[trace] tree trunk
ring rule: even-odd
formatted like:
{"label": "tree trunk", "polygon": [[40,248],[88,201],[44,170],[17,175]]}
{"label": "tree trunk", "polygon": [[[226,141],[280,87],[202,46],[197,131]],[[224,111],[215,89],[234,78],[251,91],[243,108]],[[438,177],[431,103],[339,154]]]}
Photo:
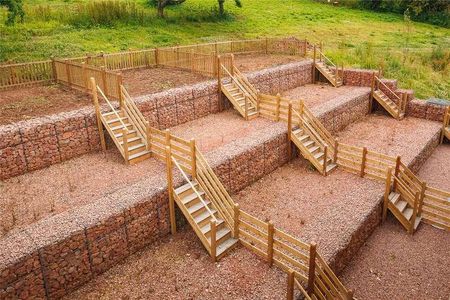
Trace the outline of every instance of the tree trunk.
{"label": "tree trunk", "polygon": [[224,11],[224,4],[225,0],[218,0],[219,6],[219,13],[222,17],[223,16],[225,12]]}
{"label": "tree trunk", "polygon": [[158,16],[162,18],[164,18],[164,9],[166,5],[167,5],[169,1],[167,0],[158,0]]}

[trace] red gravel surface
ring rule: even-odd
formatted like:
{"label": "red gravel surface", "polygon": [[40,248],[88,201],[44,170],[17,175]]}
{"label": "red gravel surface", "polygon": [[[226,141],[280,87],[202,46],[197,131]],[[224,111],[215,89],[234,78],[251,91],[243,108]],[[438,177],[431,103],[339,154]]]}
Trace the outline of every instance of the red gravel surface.
{"label": "red gravel surface", "polygon": [[191,84],[212,79],[202,75],[179,69],[166,67],[156,67],[158,68],[135,69],[124,71],[122,72],[124,84],[131,96],[135,96],[154,93],[173,88]]}
{"label": "red gravel surface", "polygon": [[425,224],[421,224],[413,236],[408,235],[403,228],[393,217],[389,217],[386,222],[375,231],[350,264],[344,271],[341,278],[346,286],[355,289],[355,298],[368,300],[389,299],[437,299],[448,300],[450,293],[450,253],[448,249],[450,242],[450,237],[449,233]]}
{"label": "red gravel surface", "polygon": [[[123,187],[144,179],[152,180],[152,178],[159,177],[166,178],[165,164],[156,159],[149,159],[136,165],[128,166],[124,164],[123,160],[115,146],[111,146],[105,155],[98,153],[89,154],[40,170],[22,175],[0,182],[0,236],[11,229],[26,225],[52,214],[60,213],[70,208],[85,205],[106,194]],[[258,136],[258,131],[274,123],[261,118],[247,122],[234,111],[230,110],[222,113],[211,115],[173,128],[173,132],[184,138],[195,138],[199,147],[204,153],[221,147],[239,138],[251,135]]]}
{"label": "red gravel surface", "polygon": [[0,125],[47,115],[77,109],[89,105],[93,102],[88,94],[57,84],[50,84],[48,85],[39,85],[6,90],[0,92]]}
{"label": "red gravel surface", "polygon": [[350,125],[343,131],[338,134],[338,139],[343,143],[368,148],[368,150],[375,151],[393,156],[401,155],[403,161],[408,163],[423,149],[433,136],[439,132],[441,127],[439,123],[417,118],[405,118],[401,122],[389,116],[372,114],[366,118]]}
{"label": "red gravel surface", "polygon": [[341,170],[335,170],[325,178],[310,167],[309,163],[302,159],[297,159],[278,169],[235,195],[234,200],[241,205],[242,209],[263,220],[272,220],[276,226],[308,242],[316,241],[319,250],[328,260],[338,250],[345,246],[366,215],[379,203],[383,188],[382,184],[347,173]]}
{"label": "red gravel surface", "polygon": [[305,58],[298,56],[283,55],[269,54],[268,55],[262,54],[242,54],[238,55],[235,55],[235,63],[238,69],[242,72],[247,72],[257,70],[289,63],[297,61],[304,60]]}
{"label": "red gravel surface", "polygon": [[235,249],[217,263],[213,263],[211,259],[192,230],[187,227],[174,236],[168,237],[146,249],[128,258],[121,264],[114,267],[64,299],[282,299],[286,298],[286,275],[275,267],[269,268],[266,262],[262,261],[247,250],[240,247]]}
{"label": "red gravel surface", "polygon": [[424,180],[431,186],[449,191],[450,191],[450,144],[443,144],[438,146],[432,154],[421,168],[418,174],[420,178]]}
{"label": "red gravel surface", "polygon": [[303,86],[298,87],[282,93],[281,95],[286,98],[293,100],[303,99],[305,104],[310,108],[319,106],[332,100],[342,96],[347,96],[356,92],[358,93],[361,91],[368,89],[364,87],[343,86],[336,88],[328,84],[307,84]]}

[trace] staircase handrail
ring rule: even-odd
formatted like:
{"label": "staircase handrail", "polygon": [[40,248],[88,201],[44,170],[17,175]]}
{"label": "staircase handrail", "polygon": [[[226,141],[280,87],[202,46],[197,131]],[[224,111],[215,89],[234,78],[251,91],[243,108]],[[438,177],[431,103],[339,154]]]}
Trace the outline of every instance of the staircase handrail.
{"label": "staircase handrail", "polygon": [[242,79],[243,83],[247,88],[252,96],[255,98],[253,99],[257,99],[257,96],[258,92],[254,87],[248,80],[244,74],[236,67],[233,64],[233,70],[236,75],[237,73],[237,77],[241,79]]}
{"label": "staircase handrail", "polygon": [[325,140],[327,141],[329,145],[328,146],[333,148],[333,152],[334,150],[334,144],[335,140],[332,135],[318,119],[309,109],[306,105],[302,105],[303,113],[314,123],[315,127],[317,127],[322,135],[323,135]]}
{"label": "staircase handrail", "polygon": [[[375,76],[375,80],[379,83],[381,83],[391,94],[395,96],[398,101],[401,101],[401,98],[395,93],[383,82],[382,81],[378,76]],[[400,106],[399,102],[397,105],[400,107]]]}
{"label": "staircase handrail", "polygon": [[328,61],[331,65],[335,67],[336,71],[336,73],[338,69],[336,65],[322,52],[320,48],[318,51],[320,56],[321,56]]}
{"label": "staircase handrail", "polygon": [[125,110],[129,118],[133,120],[136,127],[141,137],[144,141],[146,145],[148,145],[147,132],[148,121],[144,117],[141,112],[136,105],[134,101],[128,93],[126,89],[123,85],[120,85],[120,91],[123,97],[123,102]]}
{"label": "staircase handrail", "polygon": [[97,89],[105,100],[106,102],[112,110],[119,120],[120,122],[123,126],[125,131],[128,132],[128,129],[120,116],[117,111],[114,107],[110,102],[99,86],[97,84]]}
{"label": "staircase handrail", "polygon": [[175,158],[171,156],[171,158],[172,160],[180,171],[184,178],[188,183],[191,187],[191,188],[196,194],[199,199],[205,207],[208,212],[212,218],[213,220],[217,222],[217,219],[210,209],[207,204],[203,199],[199,192],[198,191],[189,179],[184,171],[179,164]]}
{"label": "staircase handrail", "polygon": [[256,108],[257,104],[254,100],[248,92],[241,84],[228,70],[222,63],[221,66],[230,77],[231,79],[238,87],[244,94],[244,96],[248,98]]}
{"label": "staircase handrail", "polygon": [[196,164],[197,180],[209,197],[224,219],[227,224],[233,229],[234,223],[234,208],[235,204],[233,200],[213,171],[200,151],[196,150]]}

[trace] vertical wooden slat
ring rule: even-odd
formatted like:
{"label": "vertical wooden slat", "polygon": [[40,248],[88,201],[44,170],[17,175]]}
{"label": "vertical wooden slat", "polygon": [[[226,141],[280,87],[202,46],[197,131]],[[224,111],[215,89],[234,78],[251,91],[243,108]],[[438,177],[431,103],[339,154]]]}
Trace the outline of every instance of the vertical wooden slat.
{"label": "vertical wooden slat", "polygon": [[196,167],[196,150],[195,139],[191,139],[190,142],[191,160],[191,174],[193,178],[196,178],[197,174]]}
{"label": "vertical wooden slat", "polygon": [[360,177],[364,177],[365,173],[366,162],[367,156],[367,147],[365,147],[363,148],[362,157],[361,168],[360,173]]}
{"label": "vertical wooden slat", "polygon": [[122,131],[123,136],[122,137],[124,153],[125,161],[126,164],[129,164],[129,157],[128,140],[128,129],[126,128],[125,127]]}
{"label": "vertical wooden slat", "polygon": [[420,192],[416,192],[415,195],[414,199],[413,212],[411,219],[409,230],[408,230],[410,234],[413,234],[414,232],[415,222],[417,215],[418,208],[420,199]]}
{"label": "vertical wooden slat", "polygon": [[176,233],[176,227],[175,210],[173,183],[172,168],[171,149],[170,145],[166,145],[166,157],[167,179],[168,186],[169,206],[169,213],[171,229],[171,233],[174,234]]}
{"label": "vertical wooden slat", "polygon": [[274,236],[274,225],[272,221],[269,221],[268,224],[268,242],[267,240],[268,245],[267,252],[268,262],[271,267],[273,263],[273,256],[274,248],[273,250]]}
{"label": "vertical wooden slat", "polygon": [[307,290],[309,295],[313,294],[314,288],[315,274],[316,254],[316,244],[317,243],[313,242],[310,245],[309,258],[309,262],[308,279],[308,283]]}
{"label": "vertical wooden slat", "polygon": [[97,90],[97,86],[94,78],[92,76],[90,80],[91,84],[91,90],[95,109],[97,121],[97,125],[98,127],[101,145],[103,152],[107,151],[106,150],[106,147],[104,131],[103,126],[101,119],[101,114],[98,99]]}
{"label": "vertical wooden slat", "polygon": [[392,168],[388,168],[387,171],[386,175],[385,190],[384,197],[383,210],[383,214],[382,218],[383,222],[385,221],[387,214],[388,205],[390,190],[391,192],[391,184]]}
{"label": "vertical wooden slat", "polygon": [[291,142],[292,134],[292,102],[290,101],[288,105],[288,157],[290,161],[292,158],[292,140]]}
{"label": "vertical wooden slat", "polygon": [[395,171],[394,174],[395,176],[393,184],[393,189],[395,192],[397,185],[397,180],[400,169],[401,156],[397,156],[396,161]]}
{"label": "vertical wooden slat", "polygon": [[294,298],[294,283],[295,275],[293,270],[289,270],[288,274],[287,293],[287,300],[293,300]]}
{"label": "vertical wooden slat", "polygon": [[233,233],[234,231],[233,237],[236,239],[240,238],[239,237],[239,222],[240,212],[240,208],[239,204],[234,204],[234,228]]}
{"label": "vertical wooden slat", "polygon": [[216,260],[217,247],[216,234],[216,220],[212,219],[210,222],[210,226],[211,230],[210,231],[211,249],[211,256],[215,262]]}
{"label": "vertical wooden slat", "polygon": [[328,150],[328,146],[325,146],[324,148],[323,169],[323,173],[326,177],[327,175],[327,161],[328,161],[327,157],[328,153],[327,154]]}

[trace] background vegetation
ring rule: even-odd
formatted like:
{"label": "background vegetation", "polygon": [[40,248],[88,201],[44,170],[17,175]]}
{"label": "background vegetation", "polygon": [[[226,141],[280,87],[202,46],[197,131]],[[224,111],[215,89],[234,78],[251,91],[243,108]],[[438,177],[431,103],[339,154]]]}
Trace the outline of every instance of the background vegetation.
{"label": "background vegetation", "polygon": [[450,29],[411,21],[402,14],[378,12],[322,4],[312,0],[285,0],[277,4],[272,0],[242,0],[242,8],[237,7],[234,0],[225,1],[226,14],[222,17],[218,11],[218,0],[186,0],[183,4],[167,6],[165,10],[166,18],[162,19],[157,17],[155,6],[150,4],[148,0],[126,1],[46,0],[29,0],[24,3],[25,21],[12,26],[3,25],[7,19],[7,9],[0,10],[0,61],[26,61],[46,59],[51,56],[68,57],[103,51],[107,52],[170,45],[233,39],[255,38],[267,36],[295,36],[316,42],[323,41],[326,53],[340,65],[368,68],[384,67],[386,77],[398,78],[402,87],[414,89],[418,97],[425,98],[429,97],[450,98],[449,64],[450,60]]}

